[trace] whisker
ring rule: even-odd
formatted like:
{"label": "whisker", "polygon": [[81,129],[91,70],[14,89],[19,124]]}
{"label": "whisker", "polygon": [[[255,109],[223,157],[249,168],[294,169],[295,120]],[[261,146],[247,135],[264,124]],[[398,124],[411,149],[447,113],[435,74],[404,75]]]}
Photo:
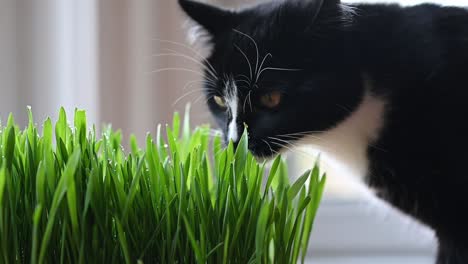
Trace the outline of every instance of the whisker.
{"label": "whisker", "polygon": [[249,83],[251,83],[251,79],[247,76],[243,74],[239,74],[235,76],[238,77],[242,77],[246,79]]}
{"label": "whisker", "polygon": [[[207,61],[204,57],[197,53],[195,55],[206,64],[204,64],[200,62],[204,67],[209,67],[209,69],[213,71],[213,72],[217,74],[217,72],[215,68],[213,67],[211,63]],[[169,50],[167,51],[173,52],[177,54],[185,55],[187,55],[179,51],[172,49],[168,48],[164,48],[164,50]],[[190,57],[197,61],[196,57],[188,56]]]}
{"label": "whisker", "polygon": [[206,63],[207,64],[204,64],[196,59],[196,58],[189,56],[175,50],[167,48],[163,49],[176,54],[184,55],[190,58],[192,58],[192,61],[196,62],[213,75],[213,76],[216,80],[220,79],[218,78],[218,74],[217,72],[211,64],[205,59],[201,58],[202,61]]}
{"label": "whisker", "polygon": [[197,92],[203,91],[206,89],[197,89],[190,91],[184,94],[177,99],[172,105],[173,106],[177,105],[177,103],[181,101],[184,98],[188,96]]}
{"label": "whisker", "polygon": [[[336,144],[332,144],[332,143],[316,135],[312,135],[312,134],[321,133],[325,133],[328,131],[302,131],[304,132],[290,133],[291,134],[275,135],[278,137],[298,136],[299,137],[303,136],[307,136],[321,141],[328,144],[329,145],[325,147],[331,147],[336,148]],[[376,145],[369,141],[368,146],[370,147],[380,151],[387,152],[387,150],[386,150],[381,147]],[[336,131],[331,132],[335,133],[341,136],[346,136],[345,133],[340,132]]]}
{"label": "whisker", "polygon": [[248,98],[250,102],[251,113],[252,111],[252,107],[250,99],[250,95],[252,91],[249,91],[248,95],[246,96],[244,100],[243,109],[244,113],[246,112],[245,110],[245,106]]}
{"label": "whisker", "polygon": [[212,70],[216,72],[216,71],[211,63],[205,58],[200,53],[200,52],[191,47],[190,46],[180,42],[173,41],[162,39],[156,38],[152,38],[153,41],[158,41],[175,45],[185,48],[195,53],[195,55],[197,55],[199,59],[203,60]]}
{"label": "whisker", "polygon": [[315,156],[309,153],[305,152],[295,149],[295,150],[288,146],[274,141],[270,142],[278,146],[286,149],[292,153],[295,153],[300,154],[307,158],[316,158]]}
{"label": "whisker", "polygon": [[315,130],[313,131],[304,131],[295,133],[283,134],[281,135],[308,135],[314,133],[323,133],[327,131],[319,131]]}
{"label": "whisker", "polygon": [[189,56],[182,54],[178,53],[175,51],[168,49],[167,50],[175,53],[163,53],[151,55],[151,57],[155,58],[158,57],[171,56],[184,58],[194,62],[201,66],[204,69],[213,77],[216,79],[218,78],[216,74],[210,69],[205,65],[199,61]]}
{"label": "whisker", "polygon": [[212,138],[218,137],[220,135],[215,135],[207,133],[201,133],[201,134],[209,137]]}
{"label": "whisker", "polygon": [[295,136],[281,135],[276,135],[276,137],[280,137],[293,139],[294,140],[298,140],[302,138],[301,136]]}
{"label": "whisker", "polygon": [[284,140],[274,137],[269,137],[267,138],[275,140],[288,144],[293,144],[289,142],[291,141]]}
{"label": "whisker", "polygon": [[267,67],[263,69],[262,69],[259,73],[257,77],[257,80],[261,75],[262,73],[268,70],[281,71],[300,71],[303,69],[281,68],[271,67]]}
{"label": "whisker", "polygon": [[221,136],[222,134],[222,132],[220,131],[215,130],[215,131],[210,130],[206,132],[202,132],[202,134],[207,135],[217,136]]}
{"label": "whisker", "polygon": [[[282,142],[287,142],[291,144],[293,144],[289,141],[284,140],[277,138],[280,137],[293,137],[295,136],[283,135],[276,135],[276,139],[275,137],[272,137],[270,138],[278,140]],[[322,138],[313,135],[307,134],[307,137],[310,137],[318,140],[326,144],[330,143]],[[296,138],[292,138],[297,141],[298,141],[302,138],[298,137]],[[297,147],[299,146],[293,145]],[[326,146],[327,148],[330,146]]]}
{"label": "whisker", "polygon": [[197,74],[200,76],[204,77],[204,74],[198,71],[190,69],[183,68],[171,67],[167,68],[158,69],[153,71],[148,72],[150,73],[150,74],[163,72],[166,71],[184,71]]}
{"label": "whisker", "polygon": [[271,145],[265,140],[262,139],[262,140],[269,148],[272,153],[276,155],[277,153],[278,155],[278,152],[272,149]]}
{"label": "whisker", "polygon": [[251,90],[248,95],[250,108],[251,112],[253,112],[253,110],[251,98],[251,93],[250,95]]}
{"label": "whisker", "polygon": [[211,89],[215,90],[216,86],[212,83],[207,80],[194,80],[189,82],[184,86],[183,90],[190,88],[193,84],[200,83],[206,85],[206,90],[211,90]]}
{"label": "whisker", "polygon": [[250,61],[245,53],[235,44],[234,45],[238,50],[244,57],[247,62],[249,67],[250,79],[254,78],[253,77],[252,66],[250,62]]}
{"label": "whisker", "polygon": [[235,80],[238,82],[243,82],[247,84],[249,87],[251,84],[249,81],[245,80]]}
{"label": "whisker", "polygon": [[[266,54],[262,61],[262,64],[261,62],[259,69],[259,71],[260,73],[265,62],[268,57],[268,56],[272,57],[272,55],[273,54],[269,53],[267,54]],[[260,76],[261,75],[257,74],[256,81],[257,83],[258,81],[258,80]]]}
{"label": "whisker", "polygon": [[270,142],[273,144],[279,146],[282,148],[284,148],[288,150],[293,153],[295,152],[293,149],[286,145],[273,141]]}
{"label": "whisker", "polygon": [[[203,95],[198,96],[195,100],[194,102],[195,104],[198,103],[199,100],[205,96],[206,95],[201,94]],[[207,98],[206,100],[206,104],[208,102],[209,98]]]}
{"label": "whisker", "polygon": [[213,132],[217,133],[222,134],[222,130],[220,129],[214,129],[210,128],[209,130],[212,132]]}
{"label": "whisker", "polygon": [[255,72],[256,74],[258,70],[259,58],[259,51],[258,46],[256,42],[252,37],[247,34],[240,31],[236,29],[232,29],[237,33],[240,34],[248,38],[252,41],[255,46],[256,50],[256,63]]}

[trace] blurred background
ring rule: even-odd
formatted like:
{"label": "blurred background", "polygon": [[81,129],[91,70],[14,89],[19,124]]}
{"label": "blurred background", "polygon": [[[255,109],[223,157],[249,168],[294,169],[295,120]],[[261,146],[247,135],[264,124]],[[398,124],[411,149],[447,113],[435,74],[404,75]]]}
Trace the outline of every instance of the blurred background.
{"label": "blurred background", "polygon": [[[111,124],[116,128],[121,128],[126,138],[133,132],[140,139],[148,132],[154,132],[157,124],[169,122],[174,111],[183,110],[186,103],[191,102],[193,123],[212,122],[199,89],[200,69],[193,59],[198,57],[197,52],[186,40],[185,18],[177,6],[177,0],[0,0],[0,120],[4,120],[11,111],[20,124],[26,125],[26,106],[32,106],[38,124],[48,116],[56,117],[60,106],[64,106],[70,114],[76,107],[88,110],[89,121],[99,124]],[[323,159],[322,166],[328,172],[329,178],[324,201],[319,213],[311,244],[310,261],[317,264],[354,263],[433,263],[435,243],[432,232],[376,199],[362,186],[354,182],[347,171]],[[301,150],[289,156],[293,175],[310,166],[316,156],[313,150]],[[237,7],[258,2],[254,0],[211,0],[213,4],[230,7]],[[437,0],[432,2],[448,5],[465,5],[467,0]],[[424,2],[417,0],[397,0],[399,4],[410,5]],[[168,53],[180,53],[184,56],[169,56]]]}

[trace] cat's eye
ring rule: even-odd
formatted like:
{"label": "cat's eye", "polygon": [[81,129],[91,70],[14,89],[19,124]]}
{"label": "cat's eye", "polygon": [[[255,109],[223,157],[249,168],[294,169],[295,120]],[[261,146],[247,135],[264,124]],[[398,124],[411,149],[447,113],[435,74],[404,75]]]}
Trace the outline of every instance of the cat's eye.
{"label": "cat's eye", "polygon": [[282,97],[281,93],[278,91],[274,91],[269,93],[268,93],[261,96],[260,99],[260,103],[265,107],[270,108],[274,108],[278,106],[280,104]]}
{"label": "cat's eye", "polygon": [[213,99],[216,104],[220,107],[222,108],[226,108],[226,103],[224,99],[222,97],[218,96],[214,96]]}

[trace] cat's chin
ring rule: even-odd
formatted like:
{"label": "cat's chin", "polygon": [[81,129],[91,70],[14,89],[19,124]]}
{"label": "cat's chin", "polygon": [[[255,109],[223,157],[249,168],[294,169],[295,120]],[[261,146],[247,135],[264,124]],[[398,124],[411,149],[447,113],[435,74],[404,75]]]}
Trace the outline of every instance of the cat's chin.
{"label": "cat's chin", "polygon": [[287,155],[288,151],[284,149],[273,149],[269,147],[268,149],[260,148],[251,148],[249,145],[249,150],[255,158],[259,163],[267,162],[267,163],[273,160],[279,155],[283,156],[283,157]]}
{"label": "cat's chin", "polygon": [[279,155],[285,156],[284,155],[284,153],[257,153],[253,151],[251,151],[251,152],[256,160],[260,163],[266,162],[267,163],[273,160]]}
{"label": "cat's chin", "polygon": [[268,162],[274,159],[277,155],[271,155],[267,156],[263,155],[255,155],[254,153],[254,156],[257,162],[261,163],[266,162]]}

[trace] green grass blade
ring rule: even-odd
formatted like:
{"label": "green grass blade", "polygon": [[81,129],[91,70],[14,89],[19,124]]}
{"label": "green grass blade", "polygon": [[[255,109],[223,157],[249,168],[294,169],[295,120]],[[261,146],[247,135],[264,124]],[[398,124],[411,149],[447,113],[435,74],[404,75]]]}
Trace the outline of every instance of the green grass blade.
{"label": "green grass blade", "polygon": [[200,126],[191,131],[187,107],[182,123],[179,115],[175,113],[172,125],[166,127],[166,138],[162,137],[160,125],[154,140],[148,133],[143,149],[139,147],[136,136],[130,136],[129,153],[122,146],[122,132],[107,126],[101,136],[96,135],[95,125],[88,126],[85,111],[76,109],[72,125],[68,123],[66,111],[62,108],[54,128],[51,119],[45,119],[41,136],[34,122],[32,111],[28,109],[29,122],[25,129],[21,131],[10,114],[6,127],[0,127],[0,262],[5,263],[247,263],[296,263],[301,256],[304,261],[315,216],[321,200],[326,178],[321,176],[317,166],[300,177],[291,186],[287,172],[287,164],[279,157],[275,158],[269,171],[265,174],[265,163],[259,163],[248,151],[248,137],[245,130],[236,148],[231,141],[225,149],[220,135],[213,136],[209,126]]}

